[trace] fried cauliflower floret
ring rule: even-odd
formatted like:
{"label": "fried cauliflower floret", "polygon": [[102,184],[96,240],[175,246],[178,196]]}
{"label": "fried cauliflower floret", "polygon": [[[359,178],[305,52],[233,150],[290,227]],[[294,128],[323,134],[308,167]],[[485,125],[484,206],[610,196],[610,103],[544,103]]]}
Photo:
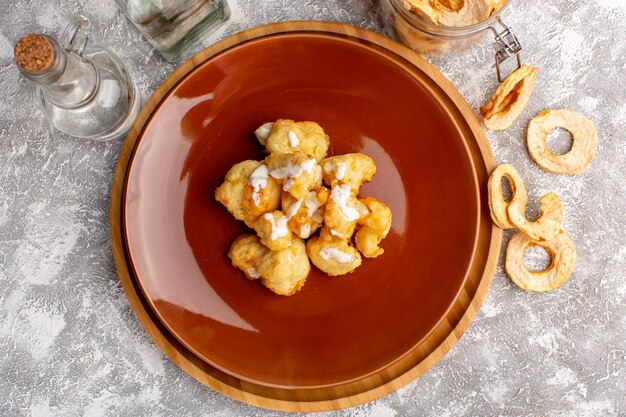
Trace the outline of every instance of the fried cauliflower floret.
{"label": "fried cauliflower floret", "polygon": [[331,276],[337,276],[346,274],[351,272],[361,265],[362,259],[357,249],[350,245],[349,240],[340,238],[335,236],[330,233],[330,229],[325,226],[320,230],[320,235],[312,238],[307,242],[307,253],[312,262],[318,269]]}
{"label": "fried cauliflower floret", "polygon": [[268,175],[262,175],[269,169],[259,161],[247,160],[234,165],[228,172],[223,183],[215,191],[215,199],[223,204],[236,219],[243,220],[250,228],[257,218],[263,214],[275,210],[279,207],[281,190],[279,183]]}
{"label": "fried cauliflower floret", "polygon": [[324,131],[317,123],[308,121],[298,122],[286,119],[279,119],[273,125],[263,144],[263,139],[270,124],[266,123],[257,130],[257,137],[269,153],[290,153],[298,151],[313,157],[318,161],[325,158],[329,144],[329,138]]}
{"label": "fried cauliflower floret", "polygon": [[301,152],[297,151],[289,154],[281,153],[273,153],[268,156],[265,161],[269,168],[269,175],[281,183],[283,191],[288,192],[298,200],[306,198],[309,191],[317,189],[321,186],[322,178],[321,168],[317,164],[316,159]]}
{"label": "fried cauliflower floret", "polygon": [[257,269],[265,286],[275,293],[281,295],[292,295],[303,286],[309,273],[311,268],[304,241],[298,238],[294,238],[291,245],[287,248],[279,251],[271,251],[262,256],[258,263]]}
{"label": "fried cauliflower floret", "polygon": [[260,239],[262,244],[271,250],[276,251],[284,249],[291,245],[293,235],[291,231],[287,226],[288,218],[282,211],[278,210],[273,212],[262,215],[254,222],[253,227]]}
{"label": "fried cauliflower floret", "polygon": [[322,186],[316,190],[310,191],[305,199],[299,201],[289,193],[283,192],[281,198],[281,206],[288,219],[288,226],[292,232],[301,238],[306,239],[311,235],[323,224],[325,205],[329,196],[329,190]]}
{"label": "fried cauliflower floret", "polygon": [[368,208],[357,199],[353,190],[346,184],[343,185],[335,185],[332,189],[326,207],[324,215],[324,222],[334,236],[341,238],[348,239],[352,236],[358,220],[370,214]]}
{"label": "fried cauliflower floret", "polygon": [[392,216],[390,208],[382,202],[370,197],[366,197],[359,200],[369,209],[370,213],[358,221],[360,227],[355,236],[355,241],[357,249],[367,258],[376,258],[385,251],[379,247],[380,242],[388,235],[391,226]]}
{"label": "fried cauliflower floret", "polygon": [[277,196],[280,196],[280,184],[274,179],[269,176],[269,169],[266,164],[261,164],[251,173],[244,188],[244,201],[243,199],[244,208],[255,214],[261,215],[276,208]]}
{"label": "fried cauliflower floret", "polygon": [[232,265],[242,270],[248,279],[252,280],[262,278],[258,270],[258,263],[264,255],[270,252],[268,248],[261,244],[260,239],[255,234],[242,234],[235,239],[231,246],[228,256],[231,260]]}
{"label": "fried cauliflower floret", "polygon": [[322,168],[324,183],[330,186],[337,184],[347,184],[358,194],[360,188],[363,183],[372,179],[376,172],[376,165],[372,158],[361,153],[354,153],[350,154],[340,155],[330,157],[322,160],[320,164]]}

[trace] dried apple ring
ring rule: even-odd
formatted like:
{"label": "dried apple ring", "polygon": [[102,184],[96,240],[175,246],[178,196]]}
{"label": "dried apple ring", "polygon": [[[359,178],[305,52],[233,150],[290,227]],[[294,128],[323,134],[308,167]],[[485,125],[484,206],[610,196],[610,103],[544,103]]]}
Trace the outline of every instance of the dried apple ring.
{"label": "dried apple ring", "polygon": [[[571,109],[562,109],[560,110],[546,110],[540,113],[530,121],[527,132],[527,144],[530,155],[540,168],[548,172],[559,174],[574,174],[584,172],[591,163],[597,148],[597,129],[591,120]],[[567,129],[572,134],[572,147],[567,153],[561,155],[552,153],[546,143],[548,133],[557,128]]]}
{"label": "dried apple ring", "polygon": [[520,205],[517,201],[511,202],[507,208],[507,212],[510,221],[513,225],[513,227],[518,229],[531,239],[541,241],[550,240],[554,238],[558,235],[561,228],[561,223],[563,215],[563,206],[557,195],[551,192],[539,198],[540,206],[540,216],[534,221],[529,221],[524,217],[525,205]]}
{"label": "dried apple ring", "polygon": [[402,0],[403,6],[412,13],[432,24],[438,24],[438,14],[436,10],[427,2],[422,0]]}
{"label": "dried apple ring", "polygon": [[[501,164],[493,171],[488,181],[488,194],[489,206],[492,218],[495,224],[501,228],[507,229],[516,227],[510,221],[507,209],[509,205],[515,202],[523,217],[527,201],[527,193],[523,182],[514,166],[510,164]],[[502,195],[501,182],[503,177],[508,179],[512,193],[511,201],[506,201]]]}
{"label": "dried apple ring", "polygon": [[491,130],[502,130],[510,126],[526,107],[530,98],[533,88],[538,69],[524,64],[508,76],[502,84],[498,87],[493,95],[485,105],[480,108],[480,112],[484,119],[485,127]]}
{"label": "dried apple ring", "polygon": [[[508,243],[505,262],[505,270],[512,281],[519,287],[525,290],[542,292],[552,290],[564,284],[572,274],[576,261],[576,251],[573,243],[567,234],[561,230],[554,239],[546,241],[533,241],[522,232],[518,232],[513,235]],[[545,249],[552,257],[551,263],[544,271],[536,272],[530,271],[523,266],[523,253],[531,246],[539,246]]]}

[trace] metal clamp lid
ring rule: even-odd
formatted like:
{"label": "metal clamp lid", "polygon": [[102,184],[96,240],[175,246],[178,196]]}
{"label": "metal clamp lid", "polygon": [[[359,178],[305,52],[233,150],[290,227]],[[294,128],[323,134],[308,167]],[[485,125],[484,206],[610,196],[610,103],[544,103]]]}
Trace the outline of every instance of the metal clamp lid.
{"label": "metal clamp lid", "polygon": [[493,45],[495,52],[495,65],[498,80],[501,84],[506,77],[502,77],[501,64],[507,59],[514,56],[516,57],[517,65],[516,70],[522,66],[520,54],[522,47],[516,36],[511,31],[509,27],[498,17],[497,22],[502,28],[497,28],[492,25],[487,27],[494,33],[495,41]]}

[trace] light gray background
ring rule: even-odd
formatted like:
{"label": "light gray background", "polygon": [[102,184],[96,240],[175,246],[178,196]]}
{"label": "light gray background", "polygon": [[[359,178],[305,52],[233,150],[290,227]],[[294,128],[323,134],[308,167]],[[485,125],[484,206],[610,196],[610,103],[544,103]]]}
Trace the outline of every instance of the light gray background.
{"label": "light gray background", "polygon": [[[514,286],[502,271],[502,261],[478,317],[452,351],[421,378],[395,393],[360,407],[319,415],[357,417],[492,415],[591,416],[625,415],[626,261],[626,141],[626,7],[622,0],[557,1],[519,0],[505,16],[525,47],[524,61],[541,68],[529,107],[510,130],[487,133],[498,162],[513,162],[524,179],[532,202],[548,191],[557,192],[566,206],[563,227],[573,239],[579,254],[575,272],[566,286],[547,294],[525,293]],[[119,284],[111,253],[108,217],[109,189],[122,140],[105,144],[86,142],[50,132],[32,101],[32,86],[19,75],[11,60],[13,43],[28,31],[54,33],[65,15],[81,11],[95,23],[95,37],[114,50],[129,67],[145,98],[176,68],[156,55],[110,0],[1,0],[0,34],[0,416],[137,416],[141,415],[230,417],[284,415],[240,404],[202,386],[170,362],[152,342],[134,316]],[[524,133],[529,118],[545,108],[574,108],[594,120],[599,130],[599,149],[589,171],[575,176],[558,176],[542,172],[530,159],[525,148]],[[264,23],[294,19],[334,20],[380,31],[376,0],[229,0],[233,10],[231,21],[203,44],[208,45],[229,34]],[[476,112],[496,87],[489,44],[484,43],[466,52],[429,60],[454,83]],[[529,262],[536,265],[546,261],[539,253],[532,253]]]}

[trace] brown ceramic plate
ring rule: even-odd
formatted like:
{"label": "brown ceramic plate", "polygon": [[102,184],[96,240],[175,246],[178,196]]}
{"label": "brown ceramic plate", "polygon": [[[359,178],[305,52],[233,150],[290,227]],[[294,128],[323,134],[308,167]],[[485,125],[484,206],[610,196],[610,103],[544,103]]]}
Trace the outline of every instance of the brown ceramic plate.
{"label": "brown ceramic plate", "polygon": [[[457,116],[450,112],[434,80],[398,56],[363,42],[331,34],[283,33],[245,42],[216,55],[192,71],[170,90],[143,129],[131,162],[123,205],[126,244],[135,275],[153,311],[178,340],[204,361],[240,379],[287,389],[333,386],[366,377],[394,363],[415,348],[444,317],[463,286],[474,252],[479,221],[479,198],[476,175]],[[385,255],[367,261],[351,275],[331,279],[314,268],[302,290],[292,297],[277,296],[231,266],[226,254],[234,238],[245,230],[212,196],[228,169],[240,160],[264,158],[252,131],[261,124],[279,118],[317,121],[331,137],[330,153],[364,152],[374,158],[379,169],[372,182],[363,187],[361,194],[376,197],[390,206],[394,214],[391,232],[383,244]]]}

